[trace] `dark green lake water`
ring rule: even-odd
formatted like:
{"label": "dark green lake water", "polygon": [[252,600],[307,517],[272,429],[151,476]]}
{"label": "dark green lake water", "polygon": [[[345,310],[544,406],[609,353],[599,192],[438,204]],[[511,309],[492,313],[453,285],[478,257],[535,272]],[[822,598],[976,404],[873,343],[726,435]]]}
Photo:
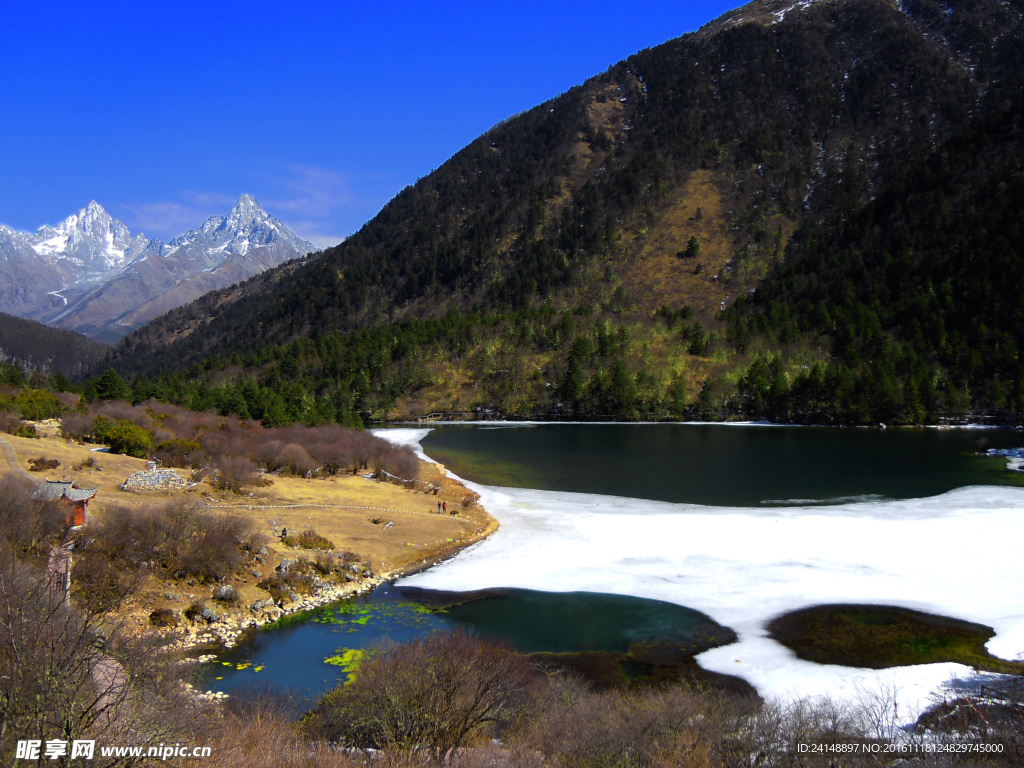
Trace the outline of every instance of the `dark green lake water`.
{"label": "dark green lake water", "polygon": [[1024,474],[1007,472],[1004,460],[974,455],[981,448],[1006,448],[1024,445],[1024,434],[1015,430],[854,429],[769,426],[584,424],[511,426],[439,425],[421,442],[425,453],[462,477],[482,484],[611,495],[718,506],[758,506],[768,503],[836,503],[866,496],[896,499],[926,497],[969,485],[1024,485]]}
{"label": "dark green lake water", "polygon": [[687,645],[695,636],[720,629],[708,616],[681,606],[643,598],[591,593],[551,593],[509,589],[466,601],[467,596],[384,586],[367,595],[331,606],[286,625],[253,632],[250,640],[220,655],[216,662],[202,666],[202,688],[230,692],[241,686],[256,684],[295,690],[315,698],[346,677],[345,665],[359,656],[352,651],[366,650],[385,640],[401,642],[438,629],[464,628],[478,635],[504,637],[525,653],[560,653],[590,651],[624,653],[635,644],[656,641]]}

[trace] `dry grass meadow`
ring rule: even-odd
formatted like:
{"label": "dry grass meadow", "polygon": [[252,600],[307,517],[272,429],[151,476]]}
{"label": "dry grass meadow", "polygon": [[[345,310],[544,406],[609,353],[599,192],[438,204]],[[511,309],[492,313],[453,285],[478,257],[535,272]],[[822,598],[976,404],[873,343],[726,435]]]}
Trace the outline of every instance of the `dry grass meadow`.
{"label": "dry grass meadow", "polygon": [[[118,487],[133,472],[146,469],[146,460],[91,451],[90,446],[59,438],[26,438],[4,435],[0,440],[0,472],[21,474],[37,480],[73,479],[82,487],[99,487],[98,495],[88,507],[89,514],[101,520],[108,514],[116,514],[119,506],[158,506],[173,498],[188,497],[224,513],[247,516],[268,539],[265,572],[270,572],[284,558],[292,559],[309,554],[306,550],[286,546],[279,541],[281,528],[299,533],[310,528],[333,542],[336,550],[355,554],[360,562],[369,562],[374,572],[387,576],[418,570],[493,532],[498,524],[476,502],[475,495],[435,465],[421,466],[421,478],[441,488],[435,495],[350,474],[310,479],[269,474],[273,485],[257,488],[243,495],[216,490],[204,482],[182,491],[127,492]],[[243,575],[230,582],[241,595],[244,605],[269,596],[255,585],[258,579]],[[153,583],[139,612],[165,606],[169,585]],[[56,470],[28,473],[29,461],[36,458],[56,459],[61,463]],[[449,514],[437,514],[438,500],[447,504]],[[190,470],[176,470],[188,479]],[[91,458],[95,466],[81,465]]]}

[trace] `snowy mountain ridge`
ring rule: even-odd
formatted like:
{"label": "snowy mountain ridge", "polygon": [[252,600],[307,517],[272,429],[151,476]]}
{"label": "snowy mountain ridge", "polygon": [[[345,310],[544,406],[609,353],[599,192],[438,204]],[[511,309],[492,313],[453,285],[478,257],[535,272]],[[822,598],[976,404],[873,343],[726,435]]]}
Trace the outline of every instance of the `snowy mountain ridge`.
{"label": "snowy mountain ridge", "polygon": [[254,197],[244,193],[226,216],[214,216],[167,243],[132,233],[122,220],[113,218],[96,200],[58,224],[43,226],[33,233],[22,232],[0,224],[0,311],[76,331],[111,342],[139,325],[210,290],[229,285],[316,249],[263,209]]}

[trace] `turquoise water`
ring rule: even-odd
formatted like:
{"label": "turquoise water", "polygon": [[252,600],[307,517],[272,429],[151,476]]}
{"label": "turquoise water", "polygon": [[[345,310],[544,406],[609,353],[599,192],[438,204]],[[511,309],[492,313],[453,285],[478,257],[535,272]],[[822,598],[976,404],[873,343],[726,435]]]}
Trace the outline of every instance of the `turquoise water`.
{"label": "turquoise water", "polygon": [[1024,434],[1016,430],[862,429],[694,424],[586,424],[578,425],[440,425],[421,442],[424,451],[462,477],[483,484],[612,495],[715,506],[759,506],[765,504],[837,503],[864,497],[899,499],[933,496],[966,485],[1024,485],[1024,475],[1005,470],[1005,461],[976,455],[980,449],[1024,446]]}
{"label": "turquoise water", "polygon": [[466,629],[478,635],[504,638],[525,653],[543,652],[554,653],[597,651],[624,653],[638,643],[658,641],[686,647],[699,638],[723,635],[722,628],[702,613],[673,604],[641,598],[593,593],[550,593],[525,590],[495,590],[485,593],[451,594],[384,585],[368,595],[333,605],[286,625],[253,632],[249,640],[219,656],[216,662],[202,666],[202,688],[230,692],[253,683],[294,690],[314,698],[347,678],[344,666],[359,656],[351,652],[371,649],[383,641],[402,642],[438,629]]}

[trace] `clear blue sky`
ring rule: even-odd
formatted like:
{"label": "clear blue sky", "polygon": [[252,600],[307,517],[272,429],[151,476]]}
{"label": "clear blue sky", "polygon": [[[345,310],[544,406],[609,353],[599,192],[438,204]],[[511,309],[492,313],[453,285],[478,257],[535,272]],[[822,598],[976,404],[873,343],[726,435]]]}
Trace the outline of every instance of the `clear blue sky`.
{"label": "clear blue sky", "polygon": [[633,2],[403,3],[201,2],[150,3],[13,2],[5,6],[3,48],[0,59],[0,222],[24,231],[57,222],[94,199],[135,230],[166,239],[226,211],[241,192],[252,193],[271,212],[317,245],[328,245],[357,230],[400,189],[422,177],[496,122],[551,98],[631,54],[693,30],[740,3],[712,0],[703,3]]}

